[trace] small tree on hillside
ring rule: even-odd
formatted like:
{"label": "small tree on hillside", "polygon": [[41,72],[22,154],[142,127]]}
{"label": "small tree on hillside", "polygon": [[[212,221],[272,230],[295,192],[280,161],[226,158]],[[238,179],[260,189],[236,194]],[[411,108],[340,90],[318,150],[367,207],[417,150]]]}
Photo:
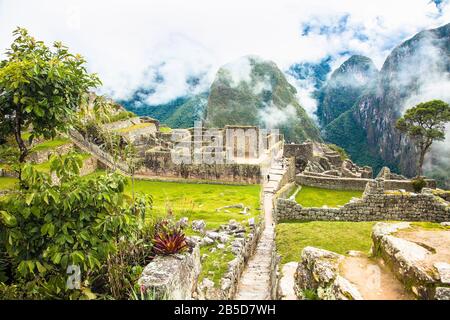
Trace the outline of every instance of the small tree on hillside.
{"label": "small tree on hillside", "polygon": [[445,127],[446,123],[450,122],[450,105],[440,100],[433,100],[428,102],[418,104],[418,105],[406,111],[405,115],[397,121],[396,128],[405,134],[413,140],[419,154],[419,158],[417,166],[417,171],[419,176],[423,176],[423,165],[425,156],[434,141],[443,141],[445,138]]}
{"label": "small tree on hillside", "polygon": [[[18,27],[13,33],[15,40],[6,54],[7,59],[0,62],[0,133],[4,136],[13,134],[20,150],[19,162],[24,163],[29,151],[29,146],[35,137],[54,138],[58,133],[68,131],[72,122],[72,118],[79,104],[81,97],[91,89],[101,84],[96,74],[89,74],[85,67],[85,60],[79,55],[73,55],[69,53],[68,49],[59,42],[55,42],[52,49],[48,48],[43,42],[37,41],[28,34],[27,30]],[[25,142],[22,135],[25,130],[30,130],[29,145]]]}

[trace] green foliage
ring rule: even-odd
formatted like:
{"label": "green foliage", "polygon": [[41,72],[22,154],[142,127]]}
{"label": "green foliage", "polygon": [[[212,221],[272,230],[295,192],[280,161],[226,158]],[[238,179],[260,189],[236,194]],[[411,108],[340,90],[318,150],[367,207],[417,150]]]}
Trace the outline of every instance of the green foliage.
{"label": "green foliage", "polygon": [[149,116],[158,120],[162,123],[164,123],[172,128],[188,128],[193,127],[195,121],[202,120],[204,112],[205,111],[209,93],[207,92],[192,96],[178,98],[168,103],[160,105],[146,105],[144,100],[142,101],[138,91],[133,97],[132,100],[126,101],[122,101],[123,104],[127,109],[132,111],[141,116]]}
{"label": "green foliage", "polygon": [[440,100],[432,100],[432,101],[421,103],[414,107],[407,110],[403,117],[397,120],[396,128],[412,139],[419,152],[418,170],[419,176],[422,175],[422,168],[425,155],[428,151],[434,141],[443,141],[445,138],[445,127],[446,123],[450,122],[450,105]]}
{"label": "green foliage", "polygon": [[20,154],[18,149],[7,144],[2,144],[4,145],[0,145],[0,168],[10,172],[19,171],[20,169],[19,158]]}
{"label": "green foliage", "polygon": [[5,135],[14,134],[21,153],[19,161],[24,162],[28,149],[21,136],[22,132],[29,129],[31,134],[29,139],[30,143],[35,137],[53,138],[60,132],[64,132],[70,127],[74,114],[78,107],[82,96],[87,93],[89,89],[98,86],[100,82],[96,75],[88,74],[85,67],[85,60],[79,55],[70,54],[67,47],[58,42],[54,43],[52,50],[41,41],[38,41],[31,37],[25,29],[17,28],[13,34],[15,38],[11,47],[6,53],[6,59],[0,62],[0,126],[0,132]]}
{"label": "green foliage", "polygon": [[115,299],[129,299],[134,293],[134,287],[143,271],[144,266],[148,264],[151,260],[152,248],[153,226],[149,224],[145,224],[133,238],[119,240],[117,244],[117,251],[109,256],[105,266],[106,270],[105,275],[108,278],[104,281],[108,283],[108,293]]}
{"label": "green foliage", "polygon": [[[122,237],[133,238],[142,223],[140,218],[151,205],[151,198],[145,197],[146,206],[137,208],[130,204],[124,193],[126,178],[116,174],[98,176],[94,179],[78,177],[81,160],[79,156],[69,156],[65,158],[53,156],[51,160],[51,172],[57,177],[58,183],[53,183],[50,174],[36,171],[31,165],[26,164],[23,170],[23,186],[0,204],[1,220],[5,230],[5,246],[12,261],[15,282],[22,283],[32,287],[31,292],[38,292],[38,297],[66,298],[77,299],[94,297],[90,289],[92,275],[99,272],[107,258],[117,250],[116,242]],[[67,290],[66,285],[66,271],[69,265],[78,265],[84,278],[80,290]]]}
{"label": "green foliage", "polygon": [[125,120],[135,117],[137,116],[132,112],[128,111],[122,111],[118,113],[111,116],[109,120],[111,123],[114,122]]}
{"label": "green foliage", "polygon": [[155,227],[155,234],[152,241],[153,245],[153,250],[156,255],[169,255],[184,252],[187,248],[186,237],[181,227],[177,226],[170,220],[161,220]]}
{"label": "green foliage", "polygon": [[[365,131],[354,118],[353,113],[351,109],[340,116],[325,127],[324,132],[324,137],[325,141],[336,145],[344,149],[350,156],[352,160],[359,165],[367,165],[373,168],[374,172],[378,172],[386,163],[381,159],[379,155],[371,151],[367,139],[367,135]],[[394,172],[396,168],[395,164],[389,164],[390,167]]]}
{"label": "green foliage", "polygon": [[317,293],[313,290],[306,289],[302,292],[306,300],[320,300]]}
{"label": "green foliage", "polygon": [[426,182],[424,178],[422,177],[417,177],[411,180],[411,181],[413,188],[416,193],[420,193],[425,186],[426,186]]}

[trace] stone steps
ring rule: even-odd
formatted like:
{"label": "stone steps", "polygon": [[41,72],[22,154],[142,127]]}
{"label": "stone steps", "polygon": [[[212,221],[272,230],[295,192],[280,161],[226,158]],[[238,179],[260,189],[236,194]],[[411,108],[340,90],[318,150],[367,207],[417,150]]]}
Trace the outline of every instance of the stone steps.
{"label": "stone steps", "polygon": [[273,268],[275,243],[274,239],[275,233],[272,223],[272,201],[273,193],[278,189],[278,185],[284,172],[280,165],[275,164],[269,171],[270,181],[265,183],[264,188],[264,208],[266,225],[263,233],[259,241],[254,254],[249,260],[240,280],[237,292],[235,296],[235,300],[267,300],[271,299],[273,290],[272,285],[272,277],[274,272]]}

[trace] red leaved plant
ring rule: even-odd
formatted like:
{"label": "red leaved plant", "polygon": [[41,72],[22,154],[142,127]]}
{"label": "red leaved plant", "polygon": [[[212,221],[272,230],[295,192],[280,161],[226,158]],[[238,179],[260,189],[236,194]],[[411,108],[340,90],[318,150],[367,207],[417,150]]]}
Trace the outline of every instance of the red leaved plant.
{"label": "red leaved plant", "polygon": [[180,253],[184,252],[187,248],[186,236],[181,228],[175,226],[168,221],[164,220],[159,223],[155,228],[155,234],[153,240],[153,251],[155,255],[168,255]]}

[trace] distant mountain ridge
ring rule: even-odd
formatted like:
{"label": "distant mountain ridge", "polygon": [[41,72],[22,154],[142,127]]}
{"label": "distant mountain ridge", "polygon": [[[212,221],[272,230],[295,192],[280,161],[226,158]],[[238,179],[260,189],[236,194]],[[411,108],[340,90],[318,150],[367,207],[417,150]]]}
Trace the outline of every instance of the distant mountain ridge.
{"label": "distant mountain ridge", "polygon": [[[411,107],[420,102],[433,99],[442,99],[449,102],[450,98],[450,93],[445,90],[434,90],[445,84],[450,83],[450,23],[439,28],[420,32],[394,49],[388,57],[375,81],[369,82],[364,88],[362,94],[354,99],[352,107],[322,128],[325,140],[339,145],[345,148],[355,160],[361,164],[368,164],[378,168],[383,165],[387,165],[404,174],[411,176],[415,174],[416,153],[410,141],[402,136],[395,128],[395,123],[405,109]],[[323,101],[319,101],[319,110],[330,107]],[[349,105],[353,102],[349,99]]]}
{"label": "distant mountain ridge", "polygon": [[265,128],[277,128],[285,135],[285,139],[289,142],[301,142],[309,139],[319,141],[321,140],[319,129],[299,103],[296,96],[297,91],[287,80],[283,72],[272,62],[253,56],[247,56],[239,59],[223,67],[219,70],[211,87],[206,112],[206,125],[214,127],[222,127],[226,125],[253,125]]}

